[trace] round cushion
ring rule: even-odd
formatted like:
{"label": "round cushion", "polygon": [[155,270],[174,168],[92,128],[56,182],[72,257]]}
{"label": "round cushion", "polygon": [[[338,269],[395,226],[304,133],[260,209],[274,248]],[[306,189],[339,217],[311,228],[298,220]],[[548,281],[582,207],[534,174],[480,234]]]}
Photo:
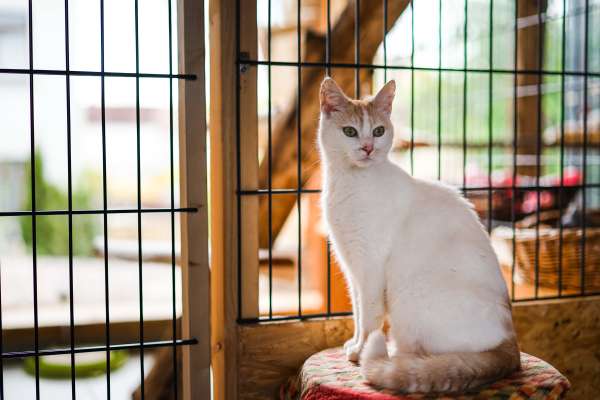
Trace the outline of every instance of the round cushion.
{"label": "round cushion", "polygon": [[369,385],[362,376],[357,365],[347,361],[342,347],[325,350],[315,354],[305,361],[299,375],[281,388],[281,399],[324,400],[387,400],[450,399],[470,400],[491,399],[495,400],[506,399],[514,400],[529,399],[539,400],[544,399],[554,400],[562,398],[570,387],[569,381],[559,372],[547,362],[525,353],[521,353],[522,369],[505,378],[476,391],[463,394],[447,395],[402,394],[384,390],[378,390]]}

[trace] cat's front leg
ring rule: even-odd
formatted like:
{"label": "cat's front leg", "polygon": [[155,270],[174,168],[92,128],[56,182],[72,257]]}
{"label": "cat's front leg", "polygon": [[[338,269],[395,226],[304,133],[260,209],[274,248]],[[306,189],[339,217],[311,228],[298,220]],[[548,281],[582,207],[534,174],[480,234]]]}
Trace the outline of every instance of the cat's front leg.
{"label": "cat's front leg", "polygon": [[345,342],[344,346],[344,350],[348,353],[348,350],[355,347],[359,340],[360,336],[360,331],[359,316],[360,310],[358,306],[358,292],[355,286],[352,282],[350,278],[347,273],[346,277],[351,299],[353,313],[354,331],[353,337]]}
{"label": "cat's front leg", "polygon": [[356,310],[358,310],[358,318],[356,318],[358,334],[356,342],[345,348],[348,361],[357,362],[363,347],[370,333],[380,328],[383,323],[385,309],[384,306],[384,286],[382,281],[371,277],[363,276],[360,280],[354,282],[357,293]]}

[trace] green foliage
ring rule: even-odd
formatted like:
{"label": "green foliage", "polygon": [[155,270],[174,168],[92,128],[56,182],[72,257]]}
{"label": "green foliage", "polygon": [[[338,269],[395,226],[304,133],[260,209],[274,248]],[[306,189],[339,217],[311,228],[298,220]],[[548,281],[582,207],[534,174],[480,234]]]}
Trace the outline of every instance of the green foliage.
{"label": "green foliage", "polygon": [[[55,379],[71,379],[71,364],[63,359],[57,360],[50,356],[39,357],[39,375],[44,378]],[[101,353],[96,355],[96,358],[89,361],[77,361],[74,366],[75,370],[75,376],[79,378],[90,378],[105,375],[107,371],[107,366],[105,355]],[[119,370],[129,359],[128,352],[122,351],[110,351],[110,361],[108,365],[108,369],[111,371]],[[24,360],[23,366],[28,375],[36,376],[36,365],[34,357],[29,357]]]}
{"label": "green foliage", "polygon": [[[69,247],[68,215],[44,215],[36,217],[37,254],[44,255],[68,255]],[[42,156],[36,151],[35,158],[35,168],[36,210],[65,210],[68,206],[68,195],[58,187],[47,181],[44,175],[44,162]],[[93,239],[97,231],[95,217],[86,215],[73,215],[72,220],[72,238],[73,254],[81,256],[90,255],[93,249]],[[90,191],[82,189],[72,191],[72,203],[77,205],[81,209],[90,209]],[[22,237],[27,247],[31,250],[33,242],[31,218],[20,218],[20,224]],[[25,185],[27,191],[24,210],[32,210],[31,195],[32,186],[30,166],[25,175]]]}

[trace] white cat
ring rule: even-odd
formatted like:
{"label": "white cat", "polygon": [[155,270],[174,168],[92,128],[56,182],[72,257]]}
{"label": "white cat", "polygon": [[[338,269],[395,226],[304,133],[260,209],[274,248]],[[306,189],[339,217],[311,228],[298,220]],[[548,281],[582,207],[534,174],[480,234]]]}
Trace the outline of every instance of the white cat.
{"label": "white cat", "polygon": [[[321,84],[320,97],[321,112],[319,135],[323,175],[323,209],[336,256],[341,264],[351,292],[355,325],[354,337],[345,344],[348,359],[360,362],[363,376],[374,385],[409,392],[448,392],[465,390],[502,377],[520,367],[520,356],[512,323],[510,303],[497,259],[486,233],[469,203],[453,189],[440,183],[423,181],[412,177],[389,160],[388,154],[392,146],[394,130],[390,118],[395,89],[394,81],[388,82],[376,96],[362,100],[350,100],[330,77]],[[382,325],[386,317],[389,324],[388,335],[397,350],[389,357]]]}

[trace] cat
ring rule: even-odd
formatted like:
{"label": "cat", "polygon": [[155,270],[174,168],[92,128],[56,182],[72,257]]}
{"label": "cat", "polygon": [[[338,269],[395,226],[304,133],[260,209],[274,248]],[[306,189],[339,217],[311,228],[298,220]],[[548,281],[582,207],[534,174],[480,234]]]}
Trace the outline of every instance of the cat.
{"label": "cat", "polygon": [[[500,378],[520,368],[520,355],[513,326],[507,289],[488,236],[469,203],[455,189],[438,182],[415,179],[388,158],[393,142],[394,128],[390,119],[396,84],[391,80],[374,96],[359,101],[347,97],[332,78],[325,78],[320,87],[320,116],[318,142],[322,160],[323,185],[322,208],[335,255],[343,270],[351,295],[355,326],[354,336],[344,344],[347,359],[359,362],[362,374],[374,386],[407,392],[456,392],[471,389]],[[395,349],[389,356],[382,326],[385,319],[389,325],[388,336]]]}

